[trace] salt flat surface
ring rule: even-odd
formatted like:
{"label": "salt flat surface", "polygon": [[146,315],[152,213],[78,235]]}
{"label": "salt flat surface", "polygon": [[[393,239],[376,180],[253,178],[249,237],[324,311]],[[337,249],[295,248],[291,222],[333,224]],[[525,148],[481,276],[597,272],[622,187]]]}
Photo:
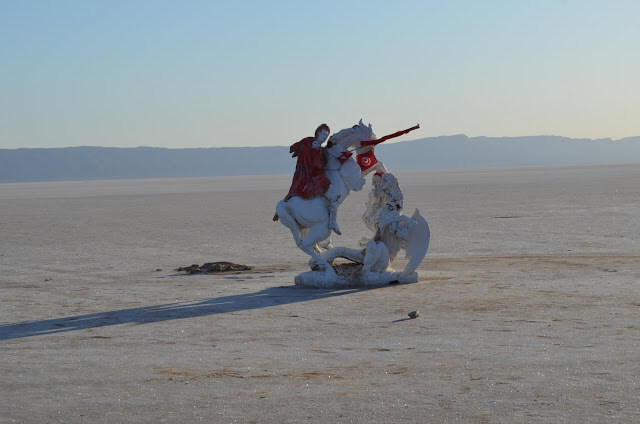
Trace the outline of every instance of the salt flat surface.
{"label": "salt flat surface", "polygon": [[[361,423],[382,422],[640,422],[640,165],[619,166],[406,172],[397,174],[405,193],[405,214],[419,208],[432,230],[430,250],[419,270],[420,283],[369,290],[311,290],[292,287],[295,274],[306,270],[307,257],[296,249],[287,228],[271,221],[276,203],[287,192],[290,176],[44,183],[0,184],[0,371],[0,422],[30,423],[195,422]],[[334,238],[334,244],[354,247],[366,231],[360,219],[369,186],[343,203],[338,217],[344,236]],[[222,260],[255,266],[249,273],[187,276],[173,270],[179,266]],[[406,313],[418,309],[421,317],[409,320]]]}

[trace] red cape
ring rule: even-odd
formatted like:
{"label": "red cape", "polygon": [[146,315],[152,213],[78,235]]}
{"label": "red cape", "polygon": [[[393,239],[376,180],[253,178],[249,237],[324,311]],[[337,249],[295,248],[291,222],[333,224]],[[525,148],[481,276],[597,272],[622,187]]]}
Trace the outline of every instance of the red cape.
{"label": "red cape", "polygon": [[296,168],[288,195],[288,197],[297,196],[306,199],[310,199],[324,195],[330,184],[330,180],[324,175],[325,167],[325,161],[321,147],[315,150],[312,146],[315,137],[307,137],[294,144],[290,147],[290,151],[297,160]]}

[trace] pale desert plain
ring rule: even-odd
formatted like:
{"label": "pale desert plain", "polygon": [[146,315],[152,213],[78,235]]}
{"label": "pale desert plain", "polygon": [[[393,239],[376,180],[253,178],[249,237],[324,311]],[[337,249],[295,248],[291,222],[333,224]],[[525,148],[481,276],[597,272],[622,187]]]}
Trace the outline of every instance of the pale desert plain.
{"label": "pale desert plain", "polygon": [[[272,219],[275,205],[287,192],[291,176],[0,184],[0,423],[451,423],[640,423],[640,165],[396,172],[405,197],[405,215],[418,208],[431,226],[430,250],[419,268],[419,283],[369,289],[322,290],[294,287],[294,275],[307,270],[307,256],[296,248],[289,230]],[[333,244],[354,247],[363,236],[372,236],[360,220],[370,183],[360,192],[351,194],[338,212],[343,236],[333,238]],[[254,267],[249,272],[188,276],[175,268],[215,261],[229,261]],[[412,310],[420,311],[416,320],[406,316]]]}

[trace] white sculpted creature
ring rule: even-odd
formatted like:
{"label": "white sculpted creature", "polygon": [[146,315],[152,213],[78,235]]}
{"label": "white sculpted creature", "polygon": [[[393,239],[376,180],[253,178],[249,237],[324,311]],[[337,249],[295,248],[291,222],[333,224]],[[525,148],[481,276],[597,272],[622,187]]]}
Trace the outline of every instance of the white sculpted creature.
{"label": "white sculpted creature", "polygon": [[[366,212],[362,215],[366,225],[375,232],[374,238],[367,243],[364,260],[365,264],[374,263],[369,267],[379,269],[384,266],[391,271],[390,266],[401,249],[406,250],[406,257],[411,258],[401,275],[405,277],[413,273],[424,257],[428,248],[430,233],[428,224],[416,209],[412,217],[402,215],[403,195],[397,180],[393,174],[386,173],[381,176],[375,174]],[[370,253],[379,261],[387,261],[379,263],[367,258],[370,254],[369,247],[374,241],[376,248]],[[380,248],[379,244],[383,244],[386,248],[388,253],[386,257],[379,253]]]}
{"label": "white sculpted creature", "polygon": [[362,216],[363,221],[370,230],[375,233],[378,229],[376,223],[378,215],[386,204],[390,204],[395,205],[400,212],[402,211],[404,198],[396,177],[390,173],[385,173],[381,175],[377,173],[372,177],[372,189],[369,193],[365,211]]}

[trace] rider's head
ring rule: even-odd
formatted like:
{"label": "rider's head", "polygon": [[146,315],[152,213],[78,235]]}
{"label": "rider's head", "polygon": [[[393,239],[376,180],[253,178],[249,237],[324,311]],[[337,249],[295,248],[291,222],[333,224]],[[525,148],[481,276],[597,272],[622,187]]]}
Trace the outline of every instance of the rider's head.
{"label": "rider's head", "polygon": [[315,138],[313,142],[313,147],[315,148],[319,148],[327,139],[330,133],[330,129],[328,125],[326,124],[322,124],[316,129],[315,134]]}

